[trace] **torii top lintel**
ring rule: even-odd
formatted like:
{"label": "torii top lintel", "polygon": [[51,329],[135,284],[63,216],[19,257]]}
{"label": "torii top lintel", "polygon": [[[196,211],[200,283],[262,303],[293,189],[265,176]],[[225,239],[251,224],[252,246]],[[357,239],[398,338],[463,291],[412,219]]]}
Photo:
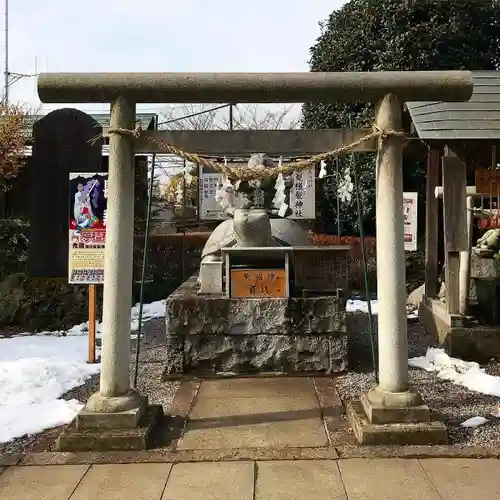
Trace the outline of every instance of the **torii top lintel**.
{"label": "torii top lintel", "polygon": [[390,71],[386,72],[314,72],[292,73],[41,73],[38,79],[38,94],[43,103],[109,103],[121,95],[137,103],[219,103],[223,102],[244,103],[299,102],[347,102],[358,101],[375,102],[388,94],[396,94],[402,102],[415,101],[436,101],[457,102],[470,100],[473,88],[473,77],[470,71]]}

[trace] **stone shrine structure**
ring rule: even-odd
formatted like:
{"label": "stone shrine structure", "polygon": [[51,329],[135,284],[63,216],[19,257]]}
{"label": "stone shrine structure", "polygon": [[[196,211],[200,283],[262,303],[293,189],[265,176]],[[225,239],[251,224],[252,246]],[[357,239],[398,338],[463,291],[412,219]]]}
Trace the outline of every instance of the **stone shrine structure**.
{"label": "stone shrine structure", "polygon": [[[347,336],[345,316],[349,247],[312,247],[305,233],[295,221],[278,217],[280,209],[284,214],[292,212],[286,203],[292,180],[279,180],[284,189],[278,209],[272,205],[279,195],[275,193],[275,178],[265,177],[263,181],[237,182],[235,187],[227,184],[218,191],[221,204],[231,218],[221,223],[213,232],[203,249],[199,277],[193,276],[166,300],[166,326],[169,357],[165,373],[167,377],[189,374],[276,372],[338,372],[347,369]],[[253,154],[248,167],[272,167],[272,159],[262,154]],[[309,278],[316,275],[327,275],[328,288]],[[241,208],[235,208],[233,202],[236,192],[242,196]]]}

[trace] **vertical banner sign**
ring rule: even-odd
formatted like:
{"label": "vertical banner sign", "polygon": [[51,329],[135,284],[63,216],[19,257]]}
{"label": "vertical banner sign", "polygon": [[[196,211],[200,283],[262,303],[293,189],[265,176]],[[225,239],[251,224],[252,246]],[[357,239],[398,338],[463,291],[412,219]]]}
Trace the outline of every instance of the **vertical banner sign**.
{"label": "vertical banner sign", "polygon": [[294,181],[290,191],[290,207],[293,212],[289,217],[291,219],[301,219],[314,220],[316,216],[315,197],[315,167],[313,166],[309,168],[297,170],[293,172],[293,179]]}
{"label": "vertical banner sign", "polygon": [[200,220],[224,220],[228,218],[224,211],[215,198],[218,187],[222,185],[224,181],[224,175],[220,173],[209,173],[204,171],[203,167],[199,166],[199,196],[200,212],[199,216]]}
{"label": "vertical banner sign", "polygon": [[69,234],[69,245],[68,282],[74,284],[102,284],[104,280],[104,255],[106,230],[108,173],[70,173]]}
{"label": "vertical banner sign", "polygon": [[403,193],[404,228],[404,233],[405,251],[417,251],[417,211],[418,193]]}
{"label": "vertical banner sign", "polygon": [[[290,207],[293,213],[288,217],[291,219],[297,219],[314,220],[316,216],[315,195],[315,166],[310,167],[310,168],[299,170],[293,172],[293,185],[290,191]],[[207,172],[200,165],[199,172],[199,199],[200,207],[199,216],[200,220],[226,220],[228,217],[224,210],[215,199],[215,195],[219,186],[224,184],[225,178],[223,174],[217,173]],[[238,207],[238,199],[235,199],[236,205]]]}

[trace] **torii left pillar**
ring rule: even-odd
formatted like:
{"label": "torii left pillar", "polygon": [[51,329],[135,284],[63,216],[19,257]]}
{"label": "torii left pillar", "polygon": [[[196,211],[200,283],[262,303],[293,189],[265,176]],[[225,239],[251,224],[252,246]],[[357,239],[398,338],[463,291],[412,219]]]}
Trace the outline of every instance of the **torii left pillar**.
{"label": "torii left pillar", "polygon": [[[133,269],[134,205],[134,159],[132,137],[120,134],[111,134],[109,148],[109,174],[107,227],[105,255],[103,310],[103,328],[101,362],[100,390],[90,397],[85,407],[77,416],[75,420],[58,438],[57,447],[59,451],[142,449],[148,448],[151,443],[154,427],[162,413],[162,406],[148,407],[147,397],[130,388],[130,336]],[[135,104],[123,97],[118,97],[111,104],[110,128],[134,129],[135,124]]]}

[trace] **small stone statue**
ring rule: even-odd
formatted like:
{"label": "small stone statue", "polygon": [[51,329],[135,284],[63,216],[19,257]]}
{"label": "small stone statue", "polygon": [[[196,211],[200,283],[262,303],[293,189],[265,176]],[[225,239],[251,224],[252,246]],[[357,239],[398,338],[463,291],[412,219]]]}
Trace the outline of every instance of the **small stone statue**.
{"label": "small stone statue", "polygon": [[476,249],[476,253],[480,256],[486,258],[500,258],[500,229],[489,229],[483,236],[478,239]]}
{"label": "small stone statue", "polygon": [[[266,176],[258,180],[236,182],[234,186],[227,182],[219,191],[217,195],[224,210],[231,218],[221,223],[212,233],[206,243],[202,253],[202,262],[221,261],[221,247],[262,247],[285,246],[308,246],[310,243],[305,233],[297,223],[289,219],[283,218],[291,213],[290,209],[277,218],[279,210],[272,205],[275,201],[275,185],[276,179],[272,176]],[[272,159],[265,154],[259,153],[251,156],[248,167],[272,167],[273,163]],[[285,201],[289,195],[289,191],[293,183],[292,177],[284,175]]]}

